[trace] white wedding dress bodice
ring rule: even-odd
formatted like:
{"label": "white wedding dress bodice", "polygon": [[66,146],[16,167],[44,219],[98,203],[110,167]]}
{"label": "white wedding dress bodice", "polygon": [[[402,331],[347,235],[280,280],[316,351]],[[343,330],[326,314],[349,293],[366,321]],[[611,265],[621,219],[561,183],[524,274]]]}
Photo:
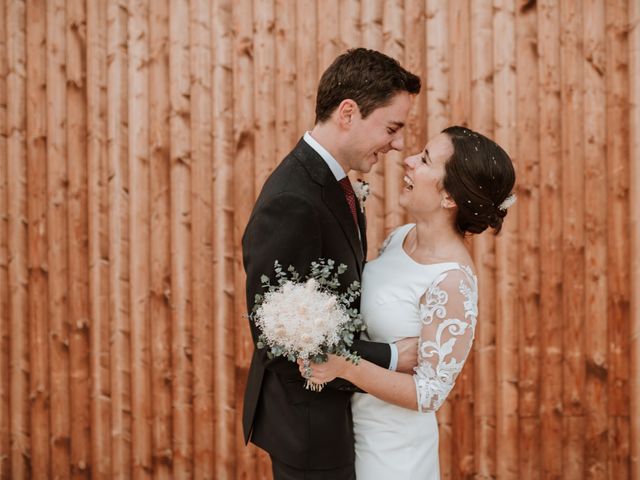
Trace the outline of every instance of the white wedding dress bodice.
{"label": "white wedding dress bodice", "polygon": [[356,475],[359,480],[422,480],[439,478],[438,445],[438,430],[435,412],[442,404],[453,387],[456,377],[462,368],[472,346],[477,314],[477,281],[470,268],[454,262],[426,264],[416,263],[403,249],[404,239],[415,225],[407,224],[394,231],[385,242],[378,258],[366,264],[363,275],[361,310],[368,330],[363,337],[372,341],[389,343],[408,337],[419,337],[418,365],[413,376],[416,387],[416,395],[419,412],[390,404],[364,393],[355,393],[352,400],[356,457]]}

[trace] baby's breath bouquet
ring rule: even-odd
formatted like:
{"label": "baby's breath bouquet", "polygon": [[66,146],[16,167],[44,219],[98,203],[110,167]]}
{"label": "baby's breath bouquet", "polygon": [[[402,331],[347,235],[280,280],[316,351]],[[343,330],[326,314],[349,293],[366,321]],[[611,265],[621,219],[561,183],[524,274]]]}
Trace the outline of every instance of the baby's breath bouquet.
{"label": "baby's breath bouquet", "polygon": [[[356,332],[364,331],[366,327],[358,311],[350,307],[352,303],[360,294],[358,281],[354,281],[343,294],[338,293],[340,286],[338,277],[346,271],[347,267],[341,263],[336,269],[334,260],[320,259],[316,262],[312,262],[310,274],[303,280],[291,265],[285,272],[277,260],[275,264],[275,277],[277,284],[272,285],[268,276],[263,275],[261,279],[265,291],[264,295],[256,295],[252,318],[261,331],[257,344],[257,348],[267,348],[268,358],[282,356],[293,362],[303,358],[308,374],[310,360],[319,363],[325,362],[329,353],[340,355],[357,364],[360,358],[356,353],[349,350],[353,342]],[[319,392],[325,386],[306,381],[305,388]]]}

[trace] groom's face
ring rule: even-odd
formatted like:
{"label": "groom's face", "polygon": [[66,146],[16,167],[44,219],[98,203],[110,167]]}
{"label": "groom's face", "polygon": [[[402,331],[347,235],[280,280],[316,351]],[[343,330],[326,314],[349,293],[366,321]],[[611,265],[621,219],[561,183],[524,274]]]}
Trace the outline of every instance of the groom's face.
{"label": "groom's face", "polygon": [[358,111],[354,116],[353,125],[349,132],[350,137],[348,141],[349,148],[347,162],[350,169],[365,173],[369,172],[375,163],[379,161],[383,154],[391,150],[401,151],[404,147],[403,130],[407,116],[411,107],[412,98],[408,92],[400,92],[394,96],[388,104],[378,108],[363,119]]}

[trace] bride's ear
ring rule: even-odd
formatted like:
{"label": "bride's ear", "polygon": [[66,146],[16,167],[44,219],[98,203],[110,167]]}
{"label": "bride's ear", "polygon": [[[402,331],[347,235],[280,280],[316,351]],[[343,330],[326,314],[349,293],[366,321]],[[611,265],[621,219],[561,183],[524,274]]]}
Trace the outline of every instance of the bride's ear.
{"label": "bride's ear", "polygon": [[449,193],[443,190],[442,194],[441,207],[445,209],[451,209],[456,207],[457,206],[455,202]]}

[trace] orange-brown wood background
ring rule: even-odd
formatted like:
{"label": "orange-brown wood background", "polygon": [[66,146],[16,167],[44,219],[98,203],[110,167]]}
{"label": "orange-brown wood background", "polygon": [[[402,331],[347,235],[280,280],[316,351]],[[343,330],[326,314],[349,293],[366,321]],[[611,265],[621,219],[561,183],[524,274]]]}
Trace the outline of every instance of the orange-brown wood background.
{"label": "orange-brown wood background", "polygon": [[[239,422],[244,384],[252,348],[245,313],[240,238],[255,198],[269,172],[313,122],[315,87],[324,68],[347,47],[364,46],[385,51],[422,77],[424,87],[410,115],[406,136],[407,151],[414,152],[431,136],[450,124],[463,124],[495,138],[511,154],[517,167],[519,199],[499,236],[481,235],[472,244],[481,283],[480,315],[474,351],[446,405],[439,412],[442,478],[640,478],[640,0],[0,0],[0,478],[270,478],[270,464],[265,454],[243,444]],[[370,258],[390,228],[407,220],[398,205],[401,154],[391,154],[368,175],[374,193],[368,201]]]}

